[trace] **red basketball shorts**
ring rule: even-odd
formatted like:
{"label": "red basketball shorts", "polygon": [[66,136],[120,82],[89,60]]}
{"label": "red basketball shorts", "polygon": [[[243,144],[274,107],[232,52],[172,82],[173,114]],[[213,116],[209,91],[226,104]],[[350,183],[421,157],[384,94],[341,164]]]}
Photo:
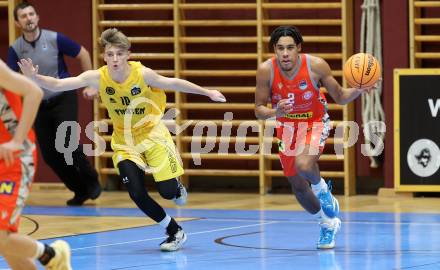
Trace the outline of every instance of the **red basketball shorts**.
{"label": "red basketball shorts", "polygon": [[329,135],[330,128],[329,124],[321,122],[314,122],[310,123],[306,122],[277,122],[276,133],[278,141],[278,147],[280,160],[283,170],[285,176],[295,176],[297,173],[295,167],[296,156],[305,154],[310,155],[320,155],[324,148],[326,140]]}
{"label": "red basketball shorts", "polygon": [[30,188],[34,177],[36,165],[36,152],[34,149],[27,154],[23,153],[14,160],[13,164],[7,167],[3,160],[0,160],[0,230],[4,230],[12,232],[17,232],[20,220],[20,216],[25,204],[25,202],[29,194]]}

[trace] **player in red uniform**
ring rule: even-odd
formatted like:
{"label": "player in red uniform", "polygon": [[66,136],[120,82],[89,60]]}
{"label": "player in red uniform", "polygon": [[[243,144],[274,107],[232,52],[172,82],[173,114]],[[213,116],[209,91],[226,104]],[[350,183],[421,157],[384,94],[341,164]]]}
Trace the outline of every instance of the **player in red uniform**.
{"label": "player in red uniform", "polygon": [[[330,130],[330,121],[327,112],[327,101],[319,89],[324,86],[337,104],[347,104],[359,96],[362,92],[372,90],[367,89],[343,88],[335,79],[327,62],[321,58],[314,56],[300,53],[303,40],[301,34],[296,27],[280,26],[271,33],[270,47],[274,49],[275,56],[259,65],[256,78],[255,111],[257,119],[266,119],[276,117],[277,123],[276,133],[277,133],[280,160],[283,168],[284,174],[288,179],[295,193],[297,199],[304,209],[315,216],[319,221],[321,228],[317,248],[334,248],[335,242],[335,235],[340,228],[341,222],[338,217],[339,211],[339,205],[337,199],[330,193],[331,189],[320,176],[320,172],[317,162],[323,149]],[[270,98],[273,108],[267,108],[267,102]]]}
{"label": "player in red uniform", "polygon": [[[37,110],[43,95],[42,90],[30,80],[19,74],[12,71],[0,59],[0,98],[0,253],[5,259],[13,270],[23,269],[30,270],[37,270],[34,260],[38,259],[47,269],[58,270],[70,270],[70,249],[67,243],[63,241],[56,241],[50,246],[46,245],[27,236],[17,234],[21,212],[28,196],[30,187],[35,173],[36,159],[35,139],[31,127],[36,115]],[[21,105],[21,96],[23,96],[23,106]]]}

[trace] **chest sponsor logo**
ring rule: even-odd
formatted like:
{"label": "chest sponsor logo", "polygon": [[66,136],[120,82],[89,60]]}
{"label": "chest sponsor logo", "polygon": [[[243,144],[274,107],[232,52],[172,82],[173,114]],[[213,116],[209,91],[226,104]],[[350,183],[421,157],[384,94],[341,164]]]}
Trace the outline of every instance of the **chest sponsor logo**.
{"label": "chest sponsor logo", "polygon": [[307,82],[306,80],[301,80],[299,83],[299,89],[304,90],[308,87]]}
{"label": "chest sponsor logo", "polygon": [[0,181],[0,194],[3,195],[12,195],[14,191],[15,184],[16,183],[8,180],[3,180],[5,181]]}
{"label": "chest sponsor logo", "polygon": [[106,90],[105,90],[108,95],[114,95],[115,93],[115,89],[111,87],[106,87]]}
{"label": "chest sponsor logo", "polygon": [[111,102],[109,103],[117,103],[117,102],[114,98],[110,97],[109,101]]}
{"label": "chest sponsor logo", "polygon": [[133,86],[131,90],[131,94],[134,96],[139,94],[141,93],[141,89],[138,85],[134,85],[136,86]]}
{"label": "chest sponsor logo", "polygon": [[306,91],[303,95],[303,99],[305,100],[309,100],[311,97],[312,99],[313,93],[312,91]]}
{"label": "chest sponsor logo", "polygon": [[115,109],[114,112],[118,115],[129,115],[127,114],[136,115],[144,115],[145,113],[145,107],[141,107],[143,108],[133,108]]}
{"label": "chest sponsor logo", "polygon": [[301,113],[287,114],[286,113],[285,118],[299,120],[309,119],[313,117],[313,112],[303,112],[305,113]]}

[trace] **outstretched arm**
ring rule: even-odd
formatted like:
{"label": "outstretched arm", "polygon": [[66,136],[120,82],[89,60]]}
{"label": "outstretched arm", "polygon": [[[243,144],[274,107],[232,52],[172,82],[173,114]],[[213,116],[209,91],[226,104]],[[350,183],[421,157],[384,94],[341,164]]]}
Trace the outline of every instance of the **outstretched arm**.
{"label": "outstretched arm", "polygon": [[[84,72],[92,69],[92,64],[90,55],[88,51],[82,46],[80,51],[76,57],[79,61],[81,66],[82,71]],[[88,87],[87,87],[83,89],[82,93],[83,97],[89,100],[93,100],[93,99],[98,97],[98,90],[94,88]]]}
{"label": "outstretched arm", "polygon": [[38,74],[38,66],[33,66],[32,60],[28,58],[29,59],[21,59],[18,63],[22,72],[26,77],[30,78],[34,81],[40,86],[46,89],[53,91],[64,91],[75,90],[79,88],[88,87],[88,86],[93,87],[97,89],[99,86],[99,71],[93,70],[86,71],[75,77],[60,79],[55,78]]}
{"label": "outstretched arm", "polygon": [[0,145],[0,160],[5,160],[7,166],[12,163],[14,156],[13,157],[14,152],[20,150],[23,143],[33,123],[41,100],[43,96],[42,90],[33,82],[22,75],[9,69],[4,62],[0,61],[0,86],[23,97],[22,114],[13,138],[11,141]]}
{"label": "outstretched arm", "polygon": [[343,105],[347,104],[355,99],[364,92],[372,90],[375,87],[365,88],[343,88],[336,80],[331,73],[330,67],[326,61],[321,58],[315,57],[312,60],[312,71],[317,74],[322,84],[327,90],[336,103]]}
{"label": "outstretched arm", "polygon": [[199,86],[195,84],[188,81],[176,78],[168,78],[160,75],[148,68],[144,67],[142,71],[145,83],[154,87],[164,89],[168,89],[172,90],[186,93],[190,93],[208,96],[211,100],[219,102],[225,102],[226,100],[223,94],[216,90],[210,90]]}

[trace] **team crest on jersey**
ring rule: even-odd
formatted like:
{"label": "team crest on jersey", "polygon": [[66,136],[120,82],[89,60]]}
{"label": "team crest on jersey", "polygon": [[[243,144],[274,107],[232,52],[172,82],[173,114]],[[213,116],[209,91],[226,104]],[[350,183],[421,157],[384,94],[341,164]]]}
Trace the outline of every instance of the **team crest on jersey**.
{"label": "team crest on jersey", "polygon": [[299,89],[304,90],[306,89],[308,85],[307,86],[307,81],[305,80],[301,80],[299,83]]}
{"label": "team crest on jersey", "polygon": [[282,98],[283,97],[279,94],[273,94],[273,95],[272,97],[273,101],[277,102],[281,100]]}
{"label": "team crest on jersey", "polygon": [[306,91],[303,95],[303,99],[305,100],[309,100],[313,95],[313,92],[311,91]]}
{"label": "team crest on jersey", "polygon": [[283,86],[284,85],[280,82],[279,84],[278,82],[278,88],[281,90]]}
{"label": "team crest on jersey", "polygon": [[106,87],[106,93],[109,95],[114,95],[115,93],[115,89],[111,87]]}
{"label": "team crest on jersey", "polygon": [[139,94],[141,93],[141,89],[138,85],[134,85],[131,90],[131,94],[134,96]]}

